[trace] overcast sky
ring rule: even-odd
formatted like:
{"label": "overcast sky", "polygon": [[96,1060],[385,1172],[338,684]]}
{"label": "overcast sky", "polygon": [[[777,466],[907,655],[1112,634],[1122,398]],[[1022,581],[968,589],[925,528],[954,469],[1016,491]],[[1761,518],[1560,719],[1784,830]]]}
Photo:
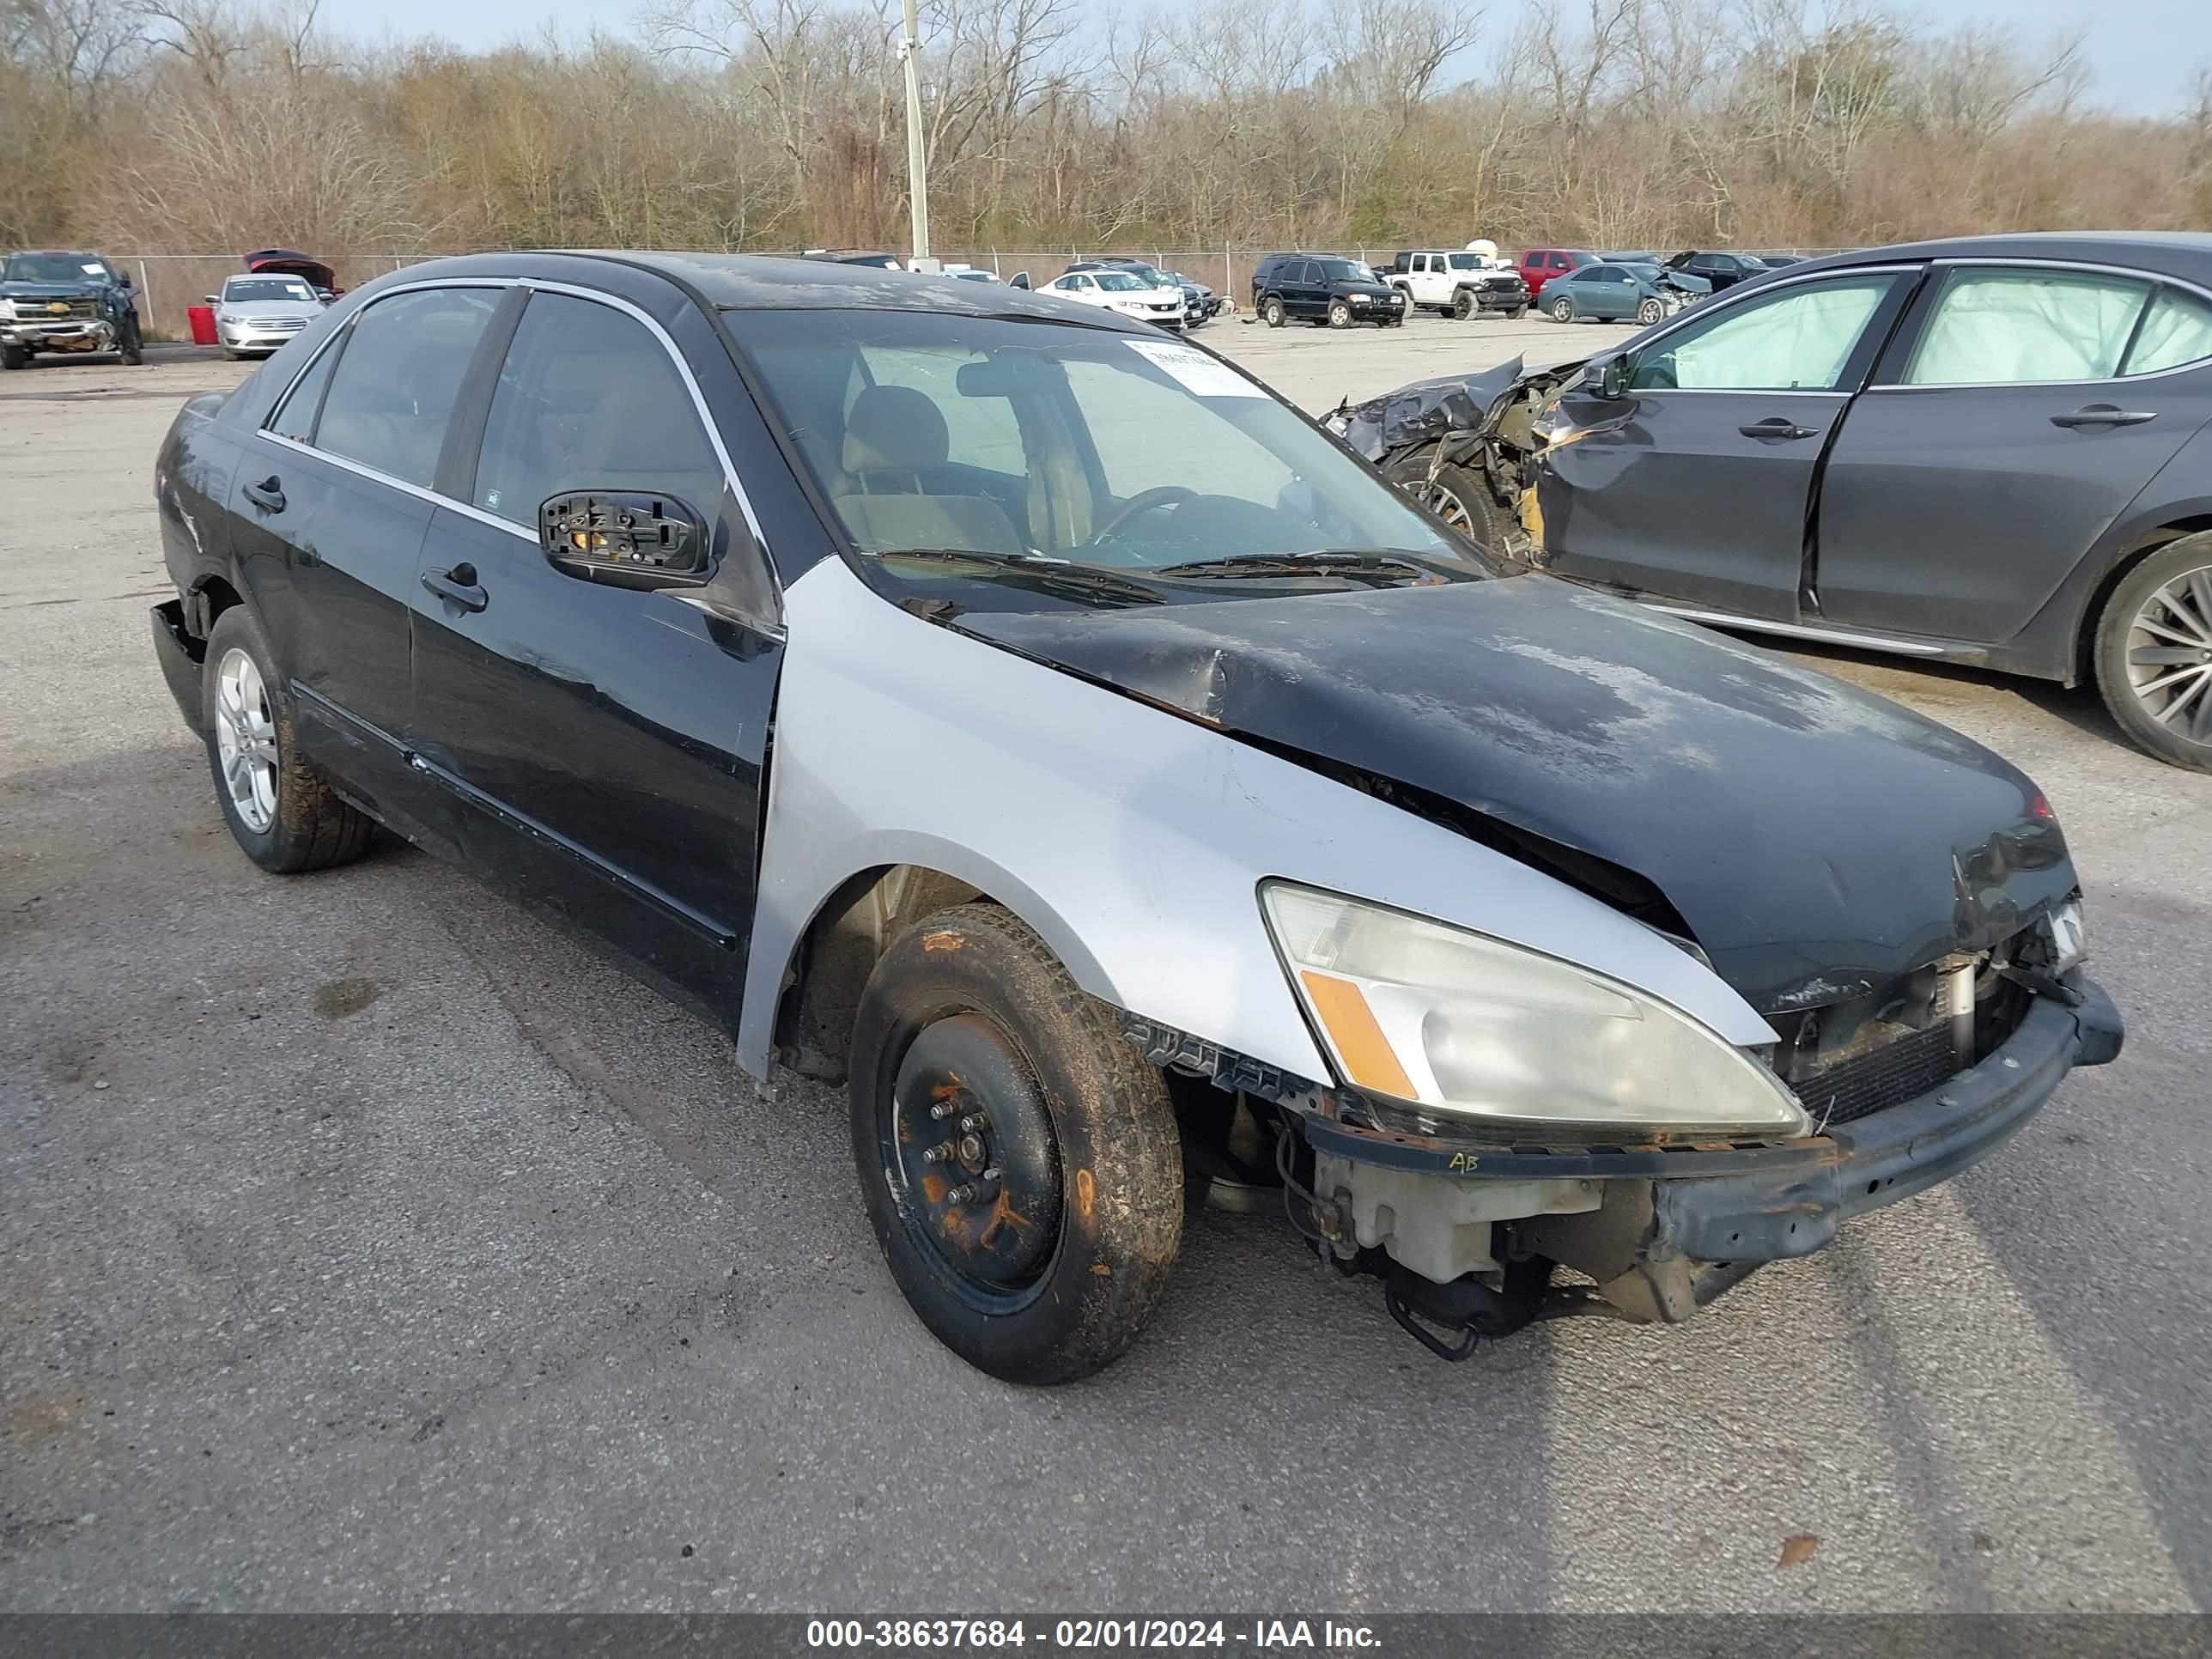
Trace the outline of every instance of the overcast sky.
{"label": "overcast sky", "polygon": [[[2212,0],[1899,0],[1889,9],[1936,31],[1970,21],[2008,23],[2030,42],[2084,28],[2097,101],[2121,111],[2166,113],[2181,106],[2196,67],[2212,61]],[[460,7],[445,0],[326,0],[321,15],[339,32],[380,36],[387,27],[400,36],[436,34],[469,49],[491,46],[519,35],[533,34],[545,21],[580,33],[595,23],[617,29],[628,28],[635,0],[471,0]],[[1492,46],[1509,32],[1521,0],[1492,0]]]}

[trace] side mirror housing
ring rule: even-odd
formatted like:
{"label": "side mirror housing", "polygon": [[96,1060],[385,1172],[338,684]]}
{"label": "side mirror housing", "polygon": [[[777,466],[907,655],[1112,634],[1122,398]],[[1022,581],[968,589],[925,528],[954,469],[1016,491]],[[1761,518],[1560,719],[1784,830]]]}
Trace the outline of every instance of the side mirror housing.
{"label": "side mirror housing", "polygon": [[1025,270],[1018,270],[1008,280],[1010,286],[1017,289],[1028,289],[1032,286],[1029,273]]}
{"label": "side mirror housing", "polygon": [[659,492],[592,489],[561,492],[542,502],[538,514],[539,544],[549,562],[567,574],[616,586],[642,590],[702,586],[712,574],[707,528],[698,512],[689,504]]}
{"label": "side mirror housing", "polygon": [[219,296],[212,294],[204,295],[202,303],[207,305],[212,306],[220,304]]}
{"label": "side mirror housing", "polygon": [[1625,353],[1607,359],[1601,364],[1597,379],[1597,387],[1600,396],[1608,401],[1621,401],[1629,395],[1635,363],[1632,356]]}

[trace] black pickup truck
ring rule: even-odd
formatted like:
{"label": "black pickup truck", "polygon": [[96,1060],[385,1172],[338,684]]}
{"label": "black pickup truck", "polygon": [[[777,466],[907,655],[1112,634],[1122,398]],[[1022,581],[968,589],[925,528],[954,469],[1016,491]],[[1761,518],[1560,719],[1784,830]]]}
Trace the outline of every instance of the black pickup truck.
{"label": "black pickup truck", "polygon": [[24,369],[37,354],[117,352],[125,365],[143,362],[143,338],[131,279],[96,253],[47,250],[10,253],[0,265],[0,368]]}

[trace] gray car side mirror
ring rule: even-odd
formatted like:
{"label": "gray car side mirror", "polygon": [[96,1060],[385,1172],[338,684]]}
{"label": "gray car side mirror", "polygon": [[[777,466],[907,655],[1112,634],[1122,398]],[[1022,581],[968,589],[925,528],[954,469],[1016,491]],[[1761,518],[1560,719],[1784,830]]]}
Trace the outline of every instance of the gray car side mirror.
{"label": "gray car side mirror", "polygon": [[1598,390],[1601,397],[1609,401],[1620,401],[1628,396],[1634,368],[1634,360],[1631,355],[1625,353],[1605,360],[1599,367]]}

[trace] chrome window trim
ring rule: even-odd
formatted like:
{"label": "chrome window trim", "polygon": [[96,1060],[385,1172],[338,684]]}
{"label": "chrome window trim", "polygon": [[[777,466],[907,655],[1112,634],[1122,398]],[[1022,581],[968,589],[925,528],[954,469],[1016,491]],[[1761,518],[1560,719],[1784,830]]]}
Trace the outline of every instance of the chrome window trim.
{"label": "chrome window trim", "polygon": [[538,292],[556,293],[607,306],[645,325],[674,364],[722,468],[725,480],[741,511],[773,581],[781,588],[772,553],[757,514],[691,368],[668,331],[645,310],[621,296],[570,283],[530,276],[478,276],[422,279],[387,288],[346,318],[295,374],[259,429],[259,435],[340,465],[351,471],[516,534],[537,545],[536,532],[456,499],[414,484],[329,451],[275,434],[267,427],[289,400],[300,380],[331,344],[349,332],[362,313],[397,295],[428,289],[466,287],[508,289],[519,287]]}
{"label": "chrome window trim", "polygon": [[[1930,269],[1948,275],[1955,270],[1991,267],[2069,271],[2122,278],[2150,285],[2145,305],[2154,303],[2158,289],[2170,286],[2212,307],[2212,291],[2189,280],[2146,270],[2089,261],[2013,256],[1981,258],[1952,255],[1930,261]],[[1979,389],[2121,386],[2153,381],[2175,374],[2198,371],[2212,364],[2212,354],[2180,364],[2138,374],[2118,374],[2098,378],[2057,380],[1911,383],[1903,381],[1869,382],[1866,392],[1917,392]]]}
{"label": "chrome window trim", "polygon": [[[1872,275],[1917,273],[1922,268],[1918,261],[1835,268],[1785,276],[1740,293],[1745,285],[1739,283],[1722,295],[1708,295],[1700,301],[1685,307],[1636,349],[1640,356],[1692,324],[1701,324],[1743,303],[1756,302],[1790,287]],[[1817,397],[1848,399],[1857,393],[1837,390],[1781,387],[1753,388],[1631,388],[1632,392],[1641,391],[1674,396],[1775,396]]]}

